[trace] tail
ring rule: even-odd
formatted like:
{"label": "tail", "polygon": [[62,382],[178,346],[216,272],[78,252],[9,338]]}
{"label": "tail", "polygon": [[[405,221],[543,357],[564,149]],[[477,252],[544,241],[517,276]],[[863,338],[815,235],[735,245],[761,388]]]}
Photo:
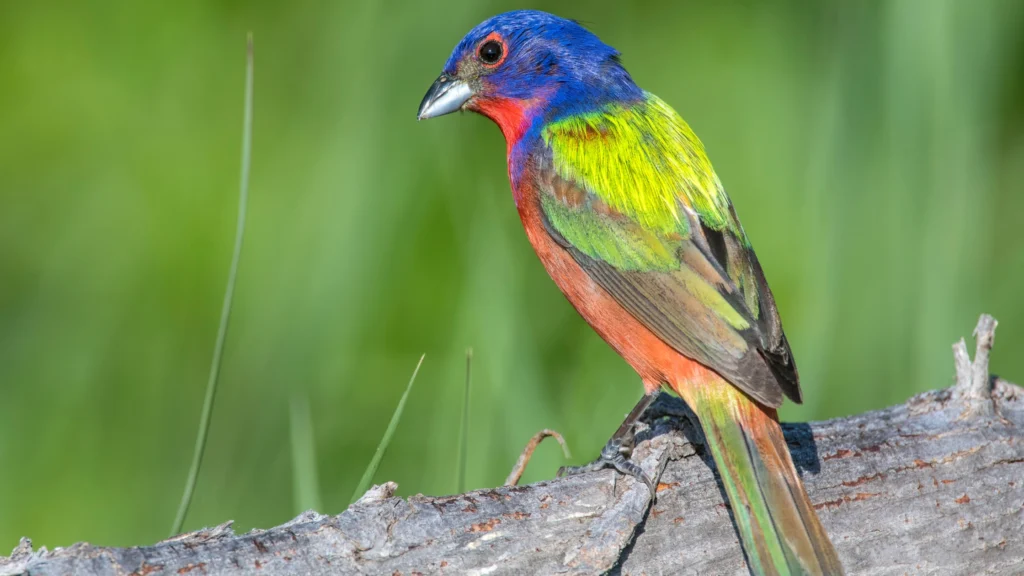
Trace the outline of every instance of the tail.
{"label": "tail", "polygon": [[774,410],[762,407],[716,375],[711,381],[673,386],[697,414],[726,491],[751,570],[756,575],[806,574],[831,576],[844,574],[836,553],[811,504],[792,461]]}

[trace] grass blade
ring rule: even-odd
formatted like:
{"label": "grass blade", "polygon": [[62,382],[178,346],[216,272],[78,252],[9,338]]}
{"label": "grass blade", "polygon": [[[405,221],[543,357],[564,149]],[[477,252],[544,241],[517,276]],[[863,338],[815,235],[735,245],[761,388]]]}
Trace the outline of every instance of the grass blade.
{"label": "grass blade", "polygon": [[254,63],[252,34],[248,33],[247,40],[245,94],[241,168],[238,212],[234,248],[223,303],[219,327],[205,395],[193,457],[182,498],[171,531],[171,536],[179,534],[181,530],[191,502],[203,456],[215,397],[225,339],[228,327],[238,266],[244,235],[247,206],[251,153],[253,107],[253,83]]}
{"label": "grass blade", "polygon": [[466,353],[466,368],[465,377],[463,410],[461,422],[459,457],[457,472],[457,489],[456,493],[465,493],[468,446],[469,414],[469,400],[470,394],[471,372],[473,353],[472,348],[467,348]]}
{"label": "grass blade", "polygon": [[367,491],[385,453],[402,414],[407,399],[420,368],[425,358],[425,354],[423,354],[416,366],[405,391],[402,396],[379,444],[375,453],[365,471],[351,498],[350,503],[355,501]]}
{"label": "grass blade", "polygon": [[296,392],[290,396],[290,432],[292,461],[294,502],[297,514],[309,510],[320,510],[320,494],[316,464],[314,432],[307,395]]}

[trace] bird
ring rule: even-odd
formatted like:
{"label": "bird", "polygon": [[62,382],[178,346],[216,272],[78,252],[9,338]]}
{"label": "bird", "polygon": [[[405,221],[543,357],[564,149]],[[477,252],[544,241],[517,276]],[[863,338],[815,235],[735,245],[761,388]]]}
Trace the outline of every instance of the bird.
{"label": "bird", "polygon": [[748,565],[754,574],[843,574],[842,566],[797,473],[775,412],[785,398],[802,403],[797,367],[762,267],[700,140],[672,106],[637,85],[622,63],[620,53],[578,22],[539,11],[519,10],[493,16],[471,29],[456,46],[422,100],[416,117],[421,120],[468,109],[496,122],[504,137],[512,196],[529,241],[548,274],[585,321],[639,374],[645,393],[589,468],[609,466],[654,485],[627,457],[633,426],[663,386],[675,391],[694,411],[724,487]]}

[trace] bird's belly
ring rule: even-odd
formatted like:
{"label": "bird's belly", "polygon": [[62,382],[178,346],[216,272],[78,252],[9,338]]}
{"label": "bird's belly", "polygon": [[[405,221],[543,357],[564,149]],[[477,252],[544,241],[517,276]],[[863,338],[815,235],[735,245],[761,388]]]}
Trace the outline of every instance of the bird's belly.
{"label": "bird's belly", "polygon": [[528,239],[548,273],[569,301],[593,329],[638,372],[647,390],[651,391],[666,383],[675,387],[682,382],[699,382],[715,375],[701,364],[686,357],[669,346],[634,317],[588,275],[569,253],[550,236],[544,227],[538,200],[527,195],[519,203],[519,211]]}

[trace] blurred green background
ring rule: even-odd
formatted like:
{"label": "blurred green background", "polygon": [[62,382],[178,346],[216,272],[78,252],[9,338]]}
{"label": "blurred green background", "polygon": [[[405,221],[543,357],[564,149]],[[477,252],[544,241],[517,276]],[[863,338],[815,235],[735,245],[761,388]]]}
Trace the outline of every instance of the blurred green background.
{"label": "blurred green background", "polygon": [[[0,3],[0,554],[26,535],[49,547],[85,540],[110,545],[144,544],[167,536],[191,457],[234,235],[242,109],[245,32],[255,32],[256,102],[253,168],[248,229],[210,438],[187,530],[235,518],[239,530],[279,524],[311,505],[331,514],[344,510],[421,352],[428,355],[376,481],[396,480],[402,494],[454,492],[466,347],[475,349],[467,481],[473,488],[499,485],[529,435],[546,426],[564,432],[578,463],[591,459],[641,393],[638,378],[578,317],[547,277],[526,241],[511,200],[499,130],[470,114],[417,124],[415,109],[458,39],[485,17],[523,4],[461,0],[432,3],[371,2],[88,1]],[[533,6],[581,20],[620,51],[638,83],[676,107],[702,137],[767,271],[801,370],[807,403],[782,410],[785,419],[821,419],[882,407],[952,382],[951,342],[971,332],[979,312],[992,312],[1001,322],[992,369],[1010,379],[1024,379],[1024,192],[1024,2],[1009,0],[626,2],[550,2]],[[542,445],[524,480],[548,479],[563,462],[556,445]]]}

